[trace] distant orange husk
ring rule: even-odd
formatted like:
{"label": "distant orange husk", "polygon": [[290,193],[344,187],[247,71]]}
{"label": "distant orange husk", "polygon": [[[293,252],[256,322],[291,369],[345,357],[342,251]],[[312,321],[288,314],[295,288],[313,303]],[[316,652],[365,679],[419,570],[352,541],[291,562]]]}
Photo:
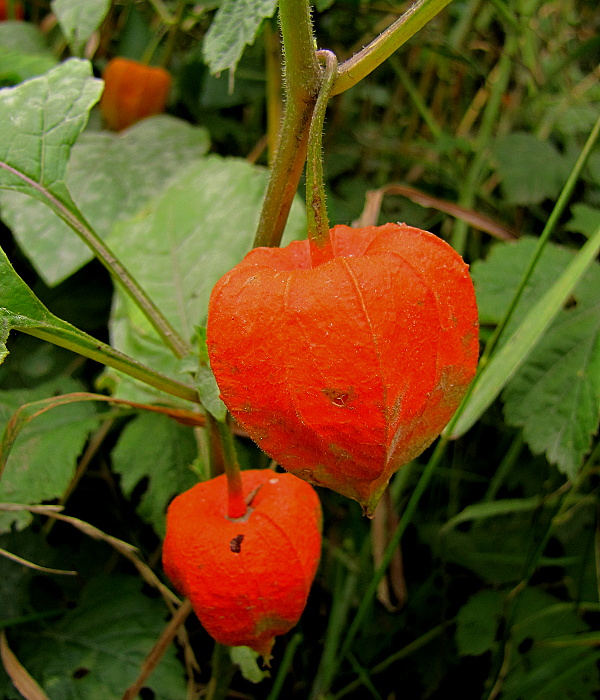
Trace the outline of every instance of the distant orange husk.
{"label": "distant orange husk", "polygon": [[105,85],[100,102],[100,109],[107,125],[111,130],[120,131],[145,118],[164,112],[170,92],[172,81],[170,73],[163,68],[150,66],[125,58],[117,57],[109,61],[103,73]]}

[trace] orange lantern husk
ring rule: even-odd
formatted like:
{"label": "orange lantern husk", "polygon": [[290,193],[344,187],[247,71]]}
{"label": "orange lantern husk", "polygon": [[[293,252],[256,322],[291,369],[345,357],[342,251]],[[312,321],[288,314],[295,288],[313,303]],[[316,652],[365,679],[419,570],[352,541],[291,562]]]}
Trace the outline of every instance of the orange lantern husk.
{"label": "orange lantern husk", "polygon": [[165,572],[179,591],[190,598],[194,610],[205,629],[219,643],[232,646],[249,646],[268,660],[276,636],[287,632],[297,623],[304,609],[320,557],[322,516],[318,497],[311,485],[291,475],[263,469],[242,471],[243,491],[250,502],[246,515],[235,520],[228,517],[228,494],[225,474],[199,484],[174,499],[168,508],[166,536],[163,547],[163,564]]}
{"label": "orange lantern husk", "polygon": [[215,285],[210,301],[207,328],[207,342],[211,365],[223,400],[234,417],[265,452],[291,473],[359,501],[370,516],[393,473],[428,447],[451,418],[474,375],[478,357],[478,321],[475,294],[466,263],[445,241],[428,232],[399,223],[358,229],[338,225],[330,231],[334,258],[313,268],[308,241],[296,241],[284,248],[255,248]]}

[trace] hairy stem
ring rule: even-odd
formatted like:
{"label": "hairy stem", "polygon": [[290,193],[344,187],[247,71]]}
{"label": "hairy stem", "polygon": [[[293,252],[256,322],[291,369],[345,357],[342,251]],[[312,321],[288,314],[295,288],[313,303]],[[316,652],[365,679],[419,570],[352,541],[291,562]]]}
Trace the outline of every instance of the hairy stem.
{"label": "hairy stem", "polygon": [[333,252],[329,232],[329,224],[326,206],[323,176],[322,147],[323,124],[330,92],[336,73],[338,62],[335,54],[329,51],[321,51],[317,54],[325,63],[325,67],[321,86],[314,110],[309,132],[306,179],[306,194],[308,235],[310,243],[311,258],[313,267],[333,259]]}
{"label": "hairy stem", "polygon": [[303,169],[307,150],[309,125],[317,96],[321,73],[315,50],[308,0],[280,0],[279,11],[285,58],[286,107],[278,145],[254,243],[254,247],[279,245]]}

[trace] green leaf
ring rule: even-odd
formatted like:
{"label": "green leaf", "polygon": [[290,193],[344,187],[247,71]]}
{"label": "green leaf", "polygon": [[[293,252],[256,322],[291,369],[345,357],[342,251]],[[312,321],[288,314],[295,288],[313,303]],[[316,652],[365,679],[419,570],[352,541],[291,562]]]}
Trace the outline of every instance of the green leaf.
{"label": "green leaf", "polygon": [[[141,670],[143,662],[165,627],[165,607],[161,600],[147,598],[140,591],[141,579],[113,574],[109,577],[92,579],[83,592],[76,608],[66,614],[62,620],[25,640],[15,651],[23,664],[51,698],[63,700],[121,700],[125,689],[135,681]],[[145,683],[154,700],[179,700],[187,695],[184,670],[177,658],[175,645],[171,645]]]}
{"label": "green leaf", "polygon": [[24,54],[35,55],[52,55],[50,48],[49,48],[44,35],[37,26],[29,22],[13,21],[5,21],[0,24],[0,48],[4,50],[9,50],[18,51]]}
{"label": "green leaf", "polygon": [[493,146],[492,151],[497,163],[497,172],[500,177],[502,190],[507,201],[511,204],[526,205],[537,204],[548,198],[556,198],[568,174],[569,169],[563,157],[549,141],[542,141],[532,134],[515,132],[498,138]]}
{"label": "green leaf", "polygon": [[439,532],[445,533],[455,527],[459,524],[465,522],[481,520],[501,515],[508,515],[516,513],[530,512],[541,506],[540,498],[536,496],[531,498],[503,499],[497,501],[476,503],[465,507],[461,512],[447,521]]}
{"label": "green leaf", "polygon": [[85,44],[104,19],[111,5],[111,0],[52,0],[51,5],[52,10],[56,15],[64,35],[75,55],[81,55]]}
{"label": "green leaf", "polygon": [[102,363],[119,369],[125,373],[173,395],[191,401],[196,401],[196,392],[190,387],[161,375],[111,347],[99,341],[50,313],[16,273],[2,249],[0,249],[0,300],[5,306],[0,308],[0,363],[4,360],[7,354],[6,343],[10,330],[15,329],[43,339]]}
{"label": "green leaf", "polygon": [[211,26],[204,39],[203,50],[204,58],[213,74],[228,69],[234,71],[246,46],[254,42],[262,22],[265,18],[273,16],[277,6],[277,0],[224,0],[216,14]]}
{"label": "green leaf", "polygon": [[467,431],[493,402],[504,387],[522,365],[579,283],[594,260],[600,248],[600,227],[574,257],[564,271],[545,294],[532,305],[518,327],[478,376],[469,396],[452,428],[452,437],[457,437]]}
{"label": "green leaf", "polygon": [[[600,265],[593,263],[573,291],[565,309],[560,310],[552,324],[504,390],[505,414],[509,424],[523,427],[525,439],[534,453],[545,453],[550,462],[556,464],[563,473],[573,478],[588,451],[600,417]],[[494,246],[488,260],[475,263],[472,270],[482,323],[497,323],[503,316],[536,245],[535,239],[527,238],[515,244]],[[573,251],[550,244],[545,248],[505,334],[507,338],[513,333],[535,301],[547,293],[574,258]]]}
{"label": "green leaf", "polygon": [[[62,496],[74,474],[76,463],[90,432],[97,426],[98,420],[94,405],[90,403],[61,406],[36,418],[20,434],[11,452],[0,482],[0,502],[32,504]],[[21,405],[62,393],[81,390],[81,386],[73,380],[62,378],[33,389],[0,392],[0,430],[4,428],[11,416]],[[7,532],[14,522],[21,529],[31,521],[31,515],[25,512],[19,513],[2,512],[0,516],[0,532]]]}
{"label": "green leaf", "polygon": [[600,209],[580,203],[572,206],[571,210],[573,217],[565,226],[567,230],[581,233],[589,237],[600,225]]}
{"label": "green leaf", "polygon": [[467,655],[476,656],[480,655],[491,649],[495,641],[498,624],[501,618],[504,601],[504,597],[500,592],[491,590],[483,590],[472,596],[466,604],[462,606],[457,615],[457,625],[455,638],[459,654],[463,656]]}
{"label": "green leaf", "polygon": [[[590,628],[579,618],[573,603],[562,603],[552,596],[532,588],[526,588],[519,598],[515,622],[511,632],[509,665],[502,689],[502,697],[506,700],[519,700],[523,698],[534,700],[594,700],[600,681],[597,665],[600,652],[594,652],[584,644],[579,644]],[[559,636],[570,637],[571,645],[555,646],[546,644]]]}
{"label": "green leaf", "polygon": [[57,61],[48,47],[44,36],[35,24],[24,22],[5,22],[0,23],[0,86],[14,85],[26,79],[31,78],[46,72],[56,65]]}
{"label": "green leaf", "polygon": [[[480,320],[482,324],[498,324],[505,314],[537,245],[537,238],[525,236],[515,243],[495,243],[486,259],[475,261],[471,266],[470,271],[475,287]],[[549,289],[573,258],[573,253],[569,249],[552,244],[547,244],[529,280],[505,334],[505,338],[517,327],[532,304]]]}
{"label": "green leaf", "polygon": [[213,373],[210,367],[209,362],[208,352],[206,344],[206,327],[198,327],[197,332],[199,363],[195,371],[195,382],[203,407],[208,411],[219,421],[225,421],[227,414],[227,408],[220,397],[220,391]]}
{"label": "green leaf", "polygon": [[114,471],[121,475],[121,487],[126,497],[130,497],[135,487],[144,479],[148,480],[137,511],[142,519],[152,525],[157,533],[163,538],[165,533],[165,510],[170,500],[178,493],[190,488],[198,481],[198,477],[190,468],[197,455],[197,448],[192,429],[181,425],[165,416],[156,414],[142,413],[127,424],[120,436],[116,446],[112,452],[112,463]]}
{"label": "green leaf", "polygon": [[555,464],[569,479],[574,480],[590,448],[600,420],[600,266],[594,265],[595,278],[589,288],[588,303],[578,304],[560,312],[552,327],[544,336],[502,394],[505,416],[508,423],[523,428],[523,436],[534,454],[544,453],[549,461]]}
{"label": "green leaf", "polygon": [[67,203],[71,201],[64,180],[70,149],[87,122],[89,111],[99,98],[102,90],[102,81],[93,78],[90,62],[71,58],[42,76],[28,80],[14,87],[0,90],[0,122],[4,126],[0,132],[0,187],[25,193],[46,201],[45,190]]}
{"label": "green leaf", "polygon": [[[165,115],[160,115],[142,121],[120,134],[105,132],[85,132],[72,148],[67,170],[66,185],[75,203],[99,236],[105,240],[116,221],[133,217],[149,200],[159,195],[173,176],[190,161],[201,156],[209,149],[207,130],[193,127],[181,120]],[[3,192],[0,197],[3,218],[39,274],[49,286],[55,286],[93,258],[93,253],[54,212],[39,202],[16,192]]]}
{"label": "green leaf", "polygon": [[[184,338],[190,339],[195,336],[196,326],[205,324],[210,293],[217,280],[234,266],[251,248],[267,181],[267,171],[243,160],[210,156],[191,165],[167,188],[163,194],[136,217],[116,225],[109,238],[110,247],[145,289]],[[181,366],[165,348],[147,322],[129,300],[117,291],[111,324],[112,343],[128,354],[172,377],[180,376]],[[296,204],[292,209],[287,231],[288,238],[304,235],[306,225],[301,206]],[[148,394],[133,390],[130,383],[123,383],[117,390],[118,396],[132,400],[148,400]]]}
{"label": "green leaf", "polygon": [[241,673],[245,680],[255,684],[259,683],[270,676],[270,672],[259,667],[258,659],[262,658],[260,654],[245,646],[230,647],[230,653],[231,661],[239,667]]}

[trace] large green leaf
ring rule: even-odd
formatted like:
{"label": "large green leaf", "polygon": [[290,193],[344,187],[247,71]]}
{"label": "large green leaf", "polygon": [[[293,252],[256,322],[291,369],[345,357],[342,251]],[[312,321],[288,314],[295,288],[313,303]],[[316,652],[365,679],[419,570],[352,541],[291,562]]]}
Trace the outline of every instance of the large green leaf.
{"label": "large green leaf", "polygon": [[[109,237],[110,246],[159,306],[178,332],[186,339],[195,338],[196,326],[205,324],[210,293],[217,280],[234,266],[251,248],[267,181],[267,171],[243,160],[210,156],[191,165],[166,189],[162,196],[149,205],[137,217],[118,224]],[[129,300],[118,291],[111,326],[112,343],[127,354],[170,376],[178,377],[180,365],[165,348],[147,322]],[[305,234],[305,221],[301,205],[293,206],[286,237],[298,237]],[[149,397],[134,390],[129,386],[120,388],[117,395],[132,400],[145,400]]]}
{"label": "large green leaf", "polygon": [[37,26],[26,22],[0,22],[0,86],[14,85],[24,80],[45,73],[58,63],[46,43],[45,38]]}
{"label": "large green leaf", "polygon": [[[190,161],[203,155],[210,145],[206,130],[193,127],[181,120],[165,115],[161,115],[140,122],[121,134],[105,132],[87,132],[82,135],[72,149],[67,169],[66,184],[75,203],[99,236],[105,238],[116,221],[132,217],[151,199],[159,194],[174,175]],[[93,257],[93,253],[60,218],[40,202],[16,192],[0,192],[0,203],[2,216],[40,275],[48,285],[53,286],[72,274]]]}
{"label": "large green leaf", "polygon": [[[165,627],[166,609],[161,600],[148,598],[140,592],[141,579],[113,574],[109,577],[92,579],[83,592],[78,605],[61,620],[44,631],[28,638],[14,649],[21,662],[49,696],[56,700],[121,700],[125,691],[138,677],[144,660]],[[175,646],[171,645],[145,684],[154,700],[180,700],[186,696],[185,672],[177,658]]]}
{"label": "large green leaf", "polygon": [[253,43],[261,24],[264,19],[273,15],[277,6],[277,0],[224,0],[216,14],[210,28],[205,37],[203,47],[204,58],[213,74],[229,68],[234,71],[246,46]]}
{"label": "large green leaf", "polygon": [[189,488],[198,481],[198,477],[190,468],[197,454],[197,448],[192,429],[181,425],[166,416],[156,414],[142,413],[131,421],[122,432],[116,446],[112,452],[112,465],[115,472],[121,475],[121,487],[126,497],[130,497],[134,489],[143,479],[147,479],[147,485],[137,509],[140,516],[154,527],[155,531],[163,538],[165,533],[165,518],[166,506],[173,496]]}
{"label": "large green leaf", "polygon": [[74,54],[81,55],[84,45],[103,20],[111,5],[111,0],[52,0],[51,5],[53,11],[56,15],[62,30]]}
{"label": "large green leaf", "polygon": [[42,76],[28,80],[14,87],[0,89],[0,187],[25,193],[47,202],[49,194],[68,204],[71,200],[64,182],[67,164],[71,147],[86,124],[91,107],[97,102],[102,90],[102,81],[93,78],[90,62],[71,58]]}
{"label": "large green leaf", "polygon": [[[20,434],[11,452],[0,481],[0,502],[33,504],[57,498],[63,495],[74,473],[76,463],[90,432],[97,424],[98,420],[94,405],[89,402],[62,406],[40,416],[31,422]],[[4,428],[11,416],[22,405],[60,393],[82,390],[81,386],[73,380],[60,379],[33,389],[0,392],[0,431]],[[0,516],[0,532],[6,532],[14,522],[21,528],[31,521],[31,514],[2,512]]]}

